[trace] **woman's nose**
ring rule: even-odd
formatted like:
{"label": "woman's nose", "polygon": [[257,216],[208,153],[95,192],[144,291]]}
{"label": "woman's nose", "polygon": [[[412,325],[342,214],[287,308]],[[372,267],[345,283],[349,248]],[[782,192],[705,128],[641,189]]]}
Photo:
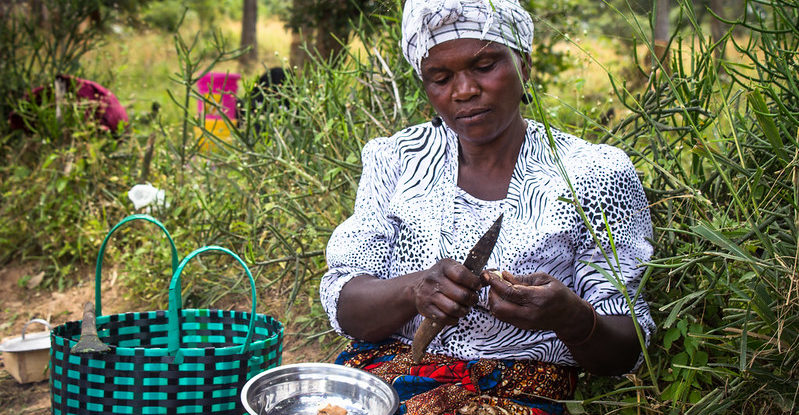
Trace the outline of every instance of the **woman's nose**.
{"label": "woman's nose", "polygon": [[475,96],[479,95],[480,91],[479,85],[473,77],[466,73],[460,73],[455,75],[454,80],[453,99],[457,101],[465,101],[470,99]]}

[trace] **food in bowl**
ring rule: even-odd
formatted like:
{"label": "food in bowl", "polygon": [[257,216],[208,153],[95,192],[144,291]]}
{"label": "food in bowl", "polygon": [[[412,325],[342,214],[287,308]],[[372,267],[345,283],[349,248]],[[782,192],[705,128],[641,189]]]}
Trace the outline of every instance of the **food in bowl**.
{"label": "food in bowl", "polygon": [[317,415],[347,415],[348,411],[342,407],[328,403],[326,406],[318,411]]}

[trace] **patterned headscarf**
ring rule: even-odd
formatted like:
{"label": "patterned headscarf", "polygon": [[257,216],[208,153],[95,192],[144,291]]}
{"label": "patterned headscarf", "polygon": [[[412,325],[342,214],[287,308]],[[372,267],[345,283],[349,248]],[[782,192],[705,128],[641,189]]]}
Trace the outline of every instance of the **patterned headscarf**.
{"label": "patterned headscarf", "polygon": [[522,8],[517,0],[406,0],[402,22],[402,46],[403,54],[419,76],[421,76],[421,61],[428,56],[429,49],[436,45],[453,39],[468,38],[480,39],[504,44],[522,53],[532,52],[533,22],[528,12]]}

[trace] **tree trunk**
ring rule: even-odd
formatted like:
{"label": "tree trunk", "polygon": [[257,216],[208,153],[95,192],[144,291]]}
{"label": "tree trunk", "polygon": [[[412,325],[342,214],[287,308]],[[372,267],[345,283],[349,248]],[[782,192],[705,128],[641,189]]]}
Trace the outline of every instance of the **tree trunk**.
{"label": "tree trunk", "polygon": [[250,49],[239,58],[242,65],[249,66],[258,60],[257,41],[257,0],[243,0],[243,13],[242,22],[241,45],[242,48],[249,47]]}
{"label": "tree trunk", "polygon": [[668,41],[669,37],[670,27],[669,15],[670,7],[670,0],[657,0],[655,15],[654,40],[657,41]]}
{"label": "tree trunk", "polygon": [[[668,47],[667,49],[670,33],[670,23],[669,19],[670,5],[670,0],[657,0],[655,15],[655,24],[653,36],[653,51],[656,58],[668,73],[669,69],[668,59],[669,60]],[[653,61],[651,67],[658,66]]]}
{"label": "tree trunk", "polygon": [[[29,3],[31,19],[37,26],[42,27],[48,23],[48,12],[45,5],[43,4],[42,0],[30,0]],[[13,7],[13,3],[8,6],[11,8]]]}
{"label": "tree trunk", "polygon": [[[313,30],[310,24],[311,22],[306,19],[302,21],[300,27],[292,30],[292,40],[290,50],[289,62],[292,68],[297,68],[297,70],[301,71],[308,60],[308,56],[303,47],[307,44],[312,44],[313,34]],[[292,0],[292,6],[293,10],[304,10],[304,7],[308,7],[303,0]]]}
{"label": "tree trunk", "polygon": [[344,46],[340,42],[347,42],[348,32],[346,28],[337,27],[334,20],[336,18],[331,15],[330,17],[321,19],[318,24],[315,47],[321,59],[331,61],[338,56]]}
{"label": "tree trunk", "polygon": [[292,31],[292,40],[290,48],[290,54],[289,61],[292,68],[296,68],[301,71],[306,63],[309,59],[308,55],[304,49],[307,43],[312,43],[309,40],[312,30],[309,26],[305,25],[298,31]]}
{"label": "tree trunk", "polygon": [[[711,19],[710,23],[711,29],[711,40],[714,44],[720,40],[723,37],[725,29],[724,24],[714,16],[711,15]],[[720,0],[710,0],[710,8],[715,15],[724,18],[724,1]],[[714,54],[716,58],[722,58],[724,55],[724,51],[723,47],[719,47],[714,50]]]}

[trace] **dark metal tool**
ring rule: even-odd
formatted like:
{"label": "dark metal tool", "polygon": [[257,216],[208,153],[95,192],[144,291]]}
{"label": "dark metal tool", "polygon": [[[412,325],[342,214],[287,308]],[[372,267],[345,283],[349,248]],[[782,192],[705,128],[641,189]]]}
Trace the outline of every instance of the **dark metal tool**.
{"label": "dark metal tool", "polygon": [[93,302],[87,302],[84,306],[84,312],[81,324],[81,335],[77,342],[70,350],[72,353],[77,354],[97,352],[106,352],[110,350],[110,347],[99,339],[96,328],[96,323],[95,308]]}
{"label": "dark metal tool", "polygon": [[[501,214],[492,225],[469,252],[463,264],[468,269],[477,276],[479,276],[486,264],[495,245],[499,235],[503,214]],[[421,323],[414,335],[411,352],[413,363],[419,364],[427,348],[432,341],[443,329],[444,325],[426,317]]]}

